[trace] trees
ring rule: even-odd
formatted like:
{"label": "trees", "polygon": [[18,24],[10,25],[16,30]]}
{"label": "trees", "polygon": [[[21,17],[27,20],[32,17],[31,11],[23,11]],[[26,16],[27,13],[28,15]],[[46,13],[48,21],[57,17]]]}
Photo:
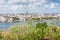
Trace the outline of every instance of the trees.
{"label": "trees", "polygon": [[41,22],[40,24],[40,22],[36,24],[36,28],[40,28],[40,29],[48,27],[46,22]]}
{"label": "trees", "polygon": [[[46,22],[40,22],[36,24],[36,28],[35,32],[37,29],[38,40],[43,40],[44,38],[45,33],[44,30],[48,27]],[[38,34],[39,34],[39,35],[38,36]]]}
{"label": "trees", "polygon": [[0,40],[3,40],[4,37],[1,31],[0,33]]}
{"label": "trees", "polygon": [[39,22],[36,24],[37,25],[33,27],[34,23],[32,26],[32,24],[28,25],[30,24],[26,25],[17,25],[10,28],[9,31],[8,30],[6,35],[3,31],[3,35],[1,31],[0,33],[0,40],[60,40],[60,27],[55,26],[51,25],[53,26],[46,26],[48,25],[44,22]]}

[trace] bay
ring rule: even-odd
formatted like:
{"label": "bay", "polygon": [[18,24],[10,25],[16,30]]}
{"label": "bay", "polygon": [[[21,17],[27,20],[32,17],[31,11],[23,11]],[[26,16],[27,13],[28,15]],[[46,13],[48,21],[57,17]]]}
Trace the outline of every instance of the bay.
{"label": "bay", "polygon": [[[18,25],[16,24],[25,25],[28,23],[26,22],[13,22],[11,23],[7,22],[3,23],[5,22],[0,22],[0,29],[6,28],[5,29],[10,27],[13,26]],[[55,22],[53,23],[57,26],[60,26],[60,21],[56,20],[43,20],[48,23],[47,24],[51,22]]]}

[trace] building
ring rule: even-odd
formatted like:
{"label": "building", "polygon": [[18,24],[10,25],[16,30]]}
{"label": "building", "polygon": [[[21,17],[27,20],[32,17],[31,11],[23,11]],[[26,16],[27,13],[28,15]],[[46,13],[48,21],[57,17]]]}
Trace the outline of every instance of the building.
{"label": "building", "polygon": [[20,21],[26,21],[26,16],[24,15],[20,15],[19,17]]}
{"label": "building", "polygon": [[0,22],[6,22],[7,20],[8,19],[3,16],[0,16]]}
{"label": "building", "polygon": [[13,18],[11,17],[9,17],[7,22],[13,22]]}

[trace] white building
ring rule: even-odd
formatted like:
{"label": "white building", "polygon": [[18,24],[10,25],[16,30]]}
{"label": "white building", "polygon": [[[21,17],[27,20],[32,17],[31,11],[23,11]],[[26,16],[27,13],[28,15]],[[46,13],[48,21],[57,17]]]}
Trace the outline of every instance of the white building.
{"label": "white building", "polygon": [[2,22],[6,22],[7,20],[8,19],[2,16],[0,16],[0,21]]}
{"label": "white building", "polygon": [[10,19],[9,17],[7,22],[13,22],[13,18],[10,17]]}
{"label": "white building", "polygon": [[26,20],[26,16],[24,15],[20,15],[19,17],[20,21],[25,21]]}

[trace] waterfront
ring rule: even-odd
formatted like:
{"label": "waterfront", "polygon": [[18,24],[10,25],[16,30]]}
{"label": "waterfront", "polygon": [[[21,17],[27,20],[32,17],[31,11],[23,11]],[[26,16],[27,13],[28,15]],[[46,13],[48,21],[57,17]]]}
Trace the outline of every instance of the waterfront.
{"label": "waterfront", "polygon": [[[18,24],[19,25],[26,25],[28,23],[26,22],[13,22],[11,23],[7,22],[3,23],[5,22],[0,22],[0,29],[6,29],[12,26],[14,26]],[[47,24],[51,23],[49,22],[53,22],[56,26],[60,26],[60,21],[56,20],[43,20],[48,23]]]}

